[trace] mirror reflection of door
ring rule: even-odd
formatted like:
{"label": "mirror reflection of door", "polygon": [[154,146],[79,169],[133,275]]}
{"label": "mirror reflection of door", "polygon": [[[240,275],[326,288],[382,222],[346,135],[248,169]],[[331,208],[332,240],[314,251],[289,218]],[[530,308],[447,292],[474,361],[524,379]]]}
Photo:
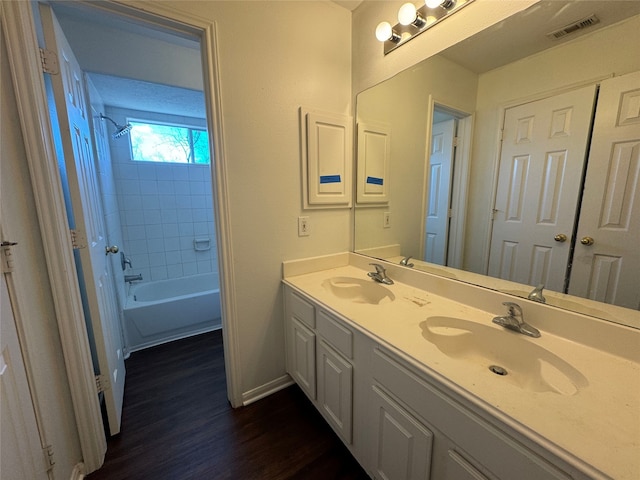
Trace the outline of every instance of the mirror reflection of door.
{"label": "mirror reflection of door", "polygon": [[426,224],[424,254],[424,261],[446,266],[447,243],[449,228],[450,194],[452,173],[454,157],[454,143],[456,122],[453,118],[433,124],[431,139],[431,148],[429,162],[429,173],[428,198],[426,214]]}
{"label": "mirror reflection of door", "polygon": [[461,263],[466,205],[466,188],[469,163],[469,149],[464,147],[471,144],[471,125],[472,117],[468,114],[452,110],[436,105],[434,108],[427,162],[428,174],[424,212],[423,247],[422,260],[439,265],[459,267]]}
{"label": "mirror reflection of door", "polygon": [[576,236],[568,293],[595,300],[635,309],[640,309],[640,289],[638,285],[637,276],[640,271],[640,195],[639,189],[640,174],[640,71],[606,80],[601,83],[594,124],[580,216]]}
{"label": "mirror reflection of door", "polygon": [[590,126],[596,90],[595,86],[588,87],[510,108],[505,111],[502,146],[494,211],[495,211],[489,260],[489,275],[529,285],[543,284],[550,290],[563,291],[570,256],[573,227],[575,223],[583,171],[587,153]]}

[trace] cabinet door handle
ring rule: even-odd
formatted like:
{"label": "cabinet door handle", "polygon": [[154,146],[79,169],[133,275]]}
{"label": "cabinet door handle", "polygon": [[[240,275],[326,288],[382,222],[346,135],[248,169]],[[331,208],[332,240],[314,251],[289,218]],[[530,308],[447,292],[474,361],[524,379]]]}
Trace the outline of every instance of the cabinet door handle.
{"label": "cabinet door handle", "polygon": [[581,244],[586,246],[590,246],[594,244],[594,240],[592,237],[586,236],[581,239]]}

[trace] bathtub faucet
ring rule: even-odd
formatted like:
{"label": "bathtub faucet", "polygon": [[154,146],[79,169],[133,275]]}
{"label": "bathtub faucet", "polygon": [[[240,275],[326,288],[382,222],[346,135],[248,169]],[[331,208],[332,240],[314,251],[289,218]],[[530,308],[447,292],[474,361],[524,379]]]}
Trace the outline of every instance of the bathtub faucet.
{"label": "bathtub faucet", "polygon": [[142,274],[139,274],[135,275],[126,275],[125,274],[124,279],[126,283],[130,283],[136,281],[142,281],[143,279]]}

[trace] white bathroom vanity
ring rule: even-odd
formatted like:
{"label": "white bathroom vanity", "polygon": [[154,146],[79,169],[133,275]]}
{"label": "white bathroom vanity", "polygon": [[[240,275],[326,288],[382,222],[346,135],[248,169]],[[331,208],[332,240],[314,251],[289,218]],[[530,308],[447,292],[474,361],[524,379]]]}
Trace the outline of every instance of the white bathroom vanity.
{"label": "white bathroom vanity", "polygon": [[[386,286],[369,278],[371,258],[349,253],[284,263],[283,269],[287,371],[369,474],[375,479],[534,479],[640,479],[640,331],[446,278],[429,275],[395,264],[380,262],[394,283]],[[521,305],[525,321],[541,331],[540,338],[529,337],[492,323],[492,318],[506,314],[505,301]]]}

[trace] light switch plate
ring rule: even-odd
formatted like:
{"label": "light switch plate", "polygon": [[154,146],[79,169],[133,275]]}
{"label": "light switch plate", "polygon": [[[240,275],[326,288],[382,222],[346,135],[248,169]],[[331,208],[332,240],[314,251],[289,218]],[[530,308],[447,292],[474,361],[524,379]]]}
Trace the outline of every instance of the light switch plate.
{"label": "light switch plate", "polygon": [[390,212],[384,212],[383,215],[383,228],[390,228],[391,225],[390,220]]}
{"label": "light switch plate", "polygon": [[299,216],[298,219],[298,236],[302,237],[303,236],[309,236],[310,234],[310,225],[309,216]]}

